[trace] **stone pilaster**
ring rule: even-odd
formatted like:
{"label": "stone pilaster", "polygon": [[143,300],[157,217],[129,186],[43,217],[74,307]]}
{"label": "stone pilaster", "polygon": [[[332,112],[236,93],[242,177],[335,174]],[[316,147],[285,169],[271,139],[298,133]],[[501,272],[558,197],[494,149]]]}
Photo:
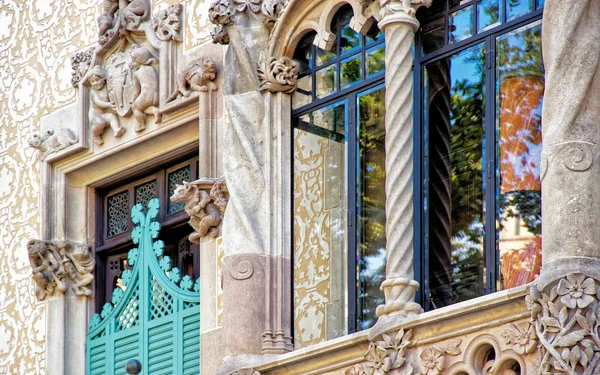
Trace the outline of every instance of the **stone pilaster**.
{"label": "stone pilaster", "polygon": [[404,319],[407,315],[420,313],[422,309],[413,299],[420,284],[414,280],[413,250],[413,184],[412,180],[413,170],[413,141],[412,137],[413,123],[412,109],[413,103],[412,47],[414,40],[414,34],[420,25],[415,17],[416,9],[423,5],[428,5],[432,2],[426,0],[398,1],[380,0],[382,18],[378,26],[385,32],[386,46],[386,95],[385,99],[386,109],[385,127],[386,131],[386,234],[387,238],[386,251],[386,278],[381,287],[385,295],[385,305],[378,306],[376,313],[380,318],[370,334],[374,337],[399,320]]}

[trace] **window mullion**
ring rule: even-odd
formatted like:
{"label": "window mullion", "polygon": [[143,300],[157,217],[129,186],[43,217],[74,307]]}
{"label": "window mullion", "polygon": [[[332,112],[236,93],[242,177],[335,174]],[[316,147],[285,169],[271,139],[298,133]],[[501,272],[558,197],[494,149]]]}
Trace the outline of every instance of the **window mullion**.
{"label": "window mullion", "polygon": [[347,228],[348,244],[347,254],[348,258],[348,328],[349,333],[357,331],[357,324],[357,272],[357,214],[357,154],[358,142],[357,138],[356,103],[357,98],[355,92],[347,98],[347,125],[346,129],[347,147],[347,187],[348,185],[347,216],[348,224]]}

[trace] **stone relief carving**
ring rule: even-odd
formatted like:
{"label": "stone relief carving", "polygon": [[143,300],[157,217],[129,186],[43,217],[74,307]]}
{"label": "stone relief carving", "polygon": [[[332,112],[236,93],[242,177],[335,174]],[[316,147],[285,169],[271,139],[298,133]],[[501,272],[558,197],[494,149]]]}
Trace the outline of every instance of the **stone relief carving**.
{"label": "stone relief carving", "polygon": [[541,347],[540,373],[547,374],[595,374],[600,372],[600,338],[599,334],[600,326],[600,306],[598,302],[598,281],[581,273],[572,273],[549,285],[542,292],[535,285],[530,288],[530,293],[526,300],[531,313],[532,322]]}
{"label": "stone relief carving", "polygon": [[233,22],[233,18],[235,14],[235,10],[229,0],[216,0],[210,5],[208,14],[211,22],[215,25],[210,32],[214,43],[224,45],[229,44],[228,26]]}
{"label": "stone relief carving", "polygon": [[158,13],[152,20],[152,27],[155,32],[158,39],[162,41],[169,41],[173,40],[181,42],[182,40],[180,35],[181,25],[180,15],[183,8],[182,4],[178,3],[179,4],[171,5]]}
{"label": "stone relief carving", "polygon": [[30,263],[32,267],[33,277],[36,284],[36,296],[38,300],[42,300],[57,293],[65,293],[70,287],[76,295],[84,295],[88,296],[92,295],[91,284],[94,278],[93,273],[95,261],[87,246],[83,245],[76,245],[63,241],[30,240],[27,245]]}
{"label": "stone relief carving", "polygon": [[299,64],[291,59],[285,56],[278,59],[276,58],[271,58],[266,61],[261,61],[258,65],[258,76],[259,78],[261,91],[267,90],[271,92],[283,92],[287,94],[291,94],[296,90],[299,71]]}
{"label": "stone relief carving", "polygon": [[216,181],[211,189],[210,194],[211,198],[221,213],[223,217],[229,200],[229,192],[226,183],[225,177],[223,176]]}
{"label": "stone relief carving", "polygon": [[90,94],[89,119],[94,143],[101,145],[104,143],[102,136],[107,127],[111,128],[116,138],[120,137],[126,132],[125,128],[121,127],[120,122],[116,114],[117,107],[115,103],[109,99],[110,91],[107,87],[107,72],[99,66],[95,66],[90,72],[87,82],[91,87]]}
{"label": "stone relief carving", "polygon": [[211,5],[209,9],[209,19],[215,25],[211,30],[211,35],[215,44],[229,44],[228,26],[233,23],[233,19],[236,13],[242,13],[246,12],[263,17],[264,25],[270,28],[273,26],[287,5],[288,0],[215,0]]}
{"label": "stone relief carving", "polygon": [[94,48],[90,48],[84,51],[76,53],[75,55],[71,57],[72,77],[71,82],[74,87],[77,87],[79,83],[85,75],[89,69],[91,64],[92,59],[94,52]]}
{"label": "stone relief carving", "polygon": [[138,29],[141,23],[149,18],[150,12],[150,3],[146,0],[119,0],[127,2],[126,6],[122,8],[120,18],[122,29],[119,31],[123,34],[124,33],[123,29],[128,31],[132,31]]}
{"label": "stone relief carving", "polygon": [[393,370],[403,369],[406,374],[412,374],[413,370],[412,364],[406,364],[406,349],[411,346],[412,330],[404,331],[404,329],[400,329],[393,338],[386,334],[382,334],[382,341],[371,342],[365,356],[367,362],[363,364],[363,370],[366,375],[383,375]]}
{"label": "stone relief carving", "polygon": [[439,375],[445,368],[445,355],[455,356],[461,354],[461,351],[459,347],[461,339],[444,346],[436,345],[424,349],[419,356],[419,375]]}
{"label": "stone relief carving", "polygon": [[189,97],[193,92],[208,91],[216,91],[218,88],[214,82],[216,78],[216,63],[212,58],[207,57],[192,62],[182,71],[177,75],[177,90],[166,100],[169,102],[176,99],[179,95],[183,95],[183,97]]}
{"label": "stone relief carving", "polygon": [[208,192],[200,188],[196,182],[189,183],[184,181],[182,185],[178,185],[170,199],[172,202],[185,202],[184,210],[190,217],[189,223],[195,231],[188,236],[191,243],[199,243],[199,239],[207,235],[215,237],[219,234],[218,226],[221,222],[222,217],[219,208],[213,202],[211,197]]}
{"label": "stone relief carving", "polygon": [[529,321],[517,324],[509,324],[502,333],[501,335],[507,345],[512,345],[512,349],[517,353],[522,354],[530,353],[534,352],[537,346],[537,337],[534,326]]}
{"label": "stone relief carving", "polygon": [[133,114],[137,122],[135,132],[145,131],[146,113],[155,114],[157,123],[161,123],[161,116],[157,107],[159,102],[159,88],[158,71],[151,65],[158,63],[149,50],[143,47],[139,47],[132,50],[130,54],[131,58],[130,68],[132,69],[133,87],[133,93],[130,101]]}
{"label": "stone relief carving", "polygon": [[115,32],[114,28],[116,27],[115,16],[116,11],[119,7],[119,0],[103,0],[102,6],[103,10],[101,15],[97,18],[98,30],[98,41],[100,45],[104,45],[114,34]]}
{"label": "stone relief carving", "polygon": [[42,152],[42,159],[49,154],[62,150],[78,142],[78,138],[71,129],[63,128],[54,129],[50,128],[41,133],[35,133],[28,141],[29,146],[37,149]]}

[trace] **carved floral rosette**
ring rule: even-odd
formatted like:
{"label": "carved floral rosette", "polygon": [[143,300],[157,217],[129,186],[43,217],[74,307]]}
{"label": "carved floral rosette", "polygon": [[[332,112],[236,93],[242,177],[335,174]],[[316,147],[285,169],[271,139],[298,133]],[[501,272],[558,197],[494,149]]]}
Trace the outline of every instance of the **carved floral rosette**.
{"label": "carved floral rosette", "polygon": [[574,375],[583,374],[590,375],[600,373],[600,317],[599,290],[598,281],[581,273],[572,273],[547,286],[541,292],[536,285],[530,287],[530,293],[526,300],[531,313],[532,320],[540,345],[541,353],[540,374],[567,374]]}
{"label": "carved floral rosette", "polygon": [[293,60],[285,56],[278,59],[276,58],[271,58],[266,61],[261,61],[258,65],[258,79],[259,77],[261,91],[280,92],[291,94],[296,90],[299,71],[299,64]]}

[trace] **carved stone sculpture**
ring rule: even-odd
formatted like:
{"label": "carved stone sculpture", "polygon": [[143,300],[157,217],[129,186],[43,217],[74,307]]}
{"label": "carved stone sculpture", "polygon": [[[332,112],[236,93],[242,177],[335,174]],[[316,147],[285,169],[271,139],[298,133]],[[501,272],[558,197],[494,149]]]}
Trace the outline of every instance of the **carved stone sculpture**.
{"label": "carved stone sculpture", "polygon": [[77,137],[73,132],[73,131],[67,128],[60,128],[56,129],[48,129],[41,133],[34,134],[28,141],[29,146],[37,149],[42,152],[42,159],[49,154],[60,151],[73,144],[77,143]]}
{"label": "carved stone sculpture", "polygon": [[102,14],[98,17],[97,21],[98,25],[98,36],[100,45],[104,45],[114,34],[114,29],[116,25],[115,18],[115,14],[119,6],[119,0],[103,0],[103,9]]}
{"label": "carved stone sculpture", "polygon": [[177,89],[167,100],[167,102],[171,101],[177,98],[180,94],[186,97],[190,96],[192,92],[207,91],[211,90],[214,91],[218,89],[214,81],[216,77],[216,63],[212,58],[208,57],[192,62],[177,76]]}
{"label": "carved stone sculpture", "polygon": [[94,259],[87,246],[81,245],[73,245],[64,241],[30,240],[27,245],[30,263],[32,267],[33,277],[36,284],[36,297],[41,301],[57,292],[64,293],[70,288],[77,295],[84,295],[88,296],[92,295],[91,285],[94,278],[92,273],[95,265]]}
{"label": "carved stone sculpture", "polygon": [[210,5],[208,13],[210,21],[215,25],[211,30],[211,35],[214,43],[224,45],[229,44],[228,26],[233,22],[233,18],[235,14],[235,10],[229,0],[215,0]]}
{"label": "carved stone sculpture", "polygon": [[218,226],[221,222],[221,214],[219,210],[212,200],[208,192],[202,189],[195,183],[189,183],[184,181],[182,185],[178,185],[170,199],[172,202],[185,202],[184,210],[190,217],[189,224],[196,231],[189,235],[189,241],[193,243],[199,243],[199,239],[207,235],[215,237],[219,234]]}
{"label": "carved stone sculpture", "polygon": [[169,41],[173,40],[177,41],[181,41],[180,30],[181,32],[181,24],[180,15],[183,8],[182,4],[174,4],[176,5],[171,5],[157,14],[152,21],[152,27],[155,32],[158,39],[162,41]]}
{"label": "carved stone sculpture", "polygon": [[211,30],[211,35],[215,44],[229,44],[228,26],[233,23],[233,19],[236,13],[241,13],[248,12],[255,15],[260,15],[263,19],[264,26],[272,27],[287,5],[287,0],[214,0],[209,9],[209,19],[215,25]]}
{"label": "carved stone sculpture", "polygon": [[159,88],[158,72],[153,66],[157,61],[147,49],[143,47],[139,47],[132,50],[130,54],[131,58],[130,68],[133,70],[133,77],[134,89],[131,101],[131,108],[137,123],[135,130],[137,132],[145,130],[146,114],[155,114],[157,123],[161,123],[161,117],[157,107],[159,102]]}
{"label": "carved stone sculpture", "polygon": [[223,217],[229,200],[229,192],[226,183],[225,178],[221,176],[214,184],[210,192],[210,196],[214,204],[218,207],[220,212]]}
{"label": "carved stone sculpture", "polygon": [[255,369],[249,368],[246,368],[242,369],[235,371],[229,375],[261,375],[260,372],[253,370]]}
{"label": "carved stone sculpture", "polygon": [[261,91],[267,90],[271,92],[283,92],[288,94],[292,94],[296,90],[299,71],[299,64],[291,59],[285,56],[278,59],[276,58],[271,58],[267,61],[262,61],[258,66],[258,76],[259,78]]}
{"label": "carved stone sculpture", "polygon": [[119,120],[116,114],[116,105],[109,100],[109,95],[106,86],[106,81],[107,75],[105,70],[96,65],[89,74],[88,81],[91,87],[90,94],[89,121],[91,127],[93,142],[101,146],[104,142],[102,136],[106,128],[109,127],[113,130],[114,135],[117,139],[125,133],[125,128],[121,127]]}
{"label": "carved stone sculpture", "polygon": [[89,69],[92,59],[94,51],[94,48],[90,48],[84,51],[76,53],[75,55],[71,57],[72,77],[71,82],[74,87],[77,87],[82,78],[83,78]]}
{"label": "carved stone sculpture", "polygon": [[413,369],[412,365],[406,363],[406,349],[412,346],[411,337],[412,339],[412,330],[405,331],[401,329],[392,337],[386,334],[382,334],[382,339],[379,341],[371,342],[365,356],[366,361],[363,365],[364,374],[368,375],[379,374],[385,374],[392,370],[396,370],[404,367],[405,373],[412,374]]}
{"label": "carved stone sculpture", "polygon": [[131,31],[138,29],[141,23],[149,18],[150,12],[150,5],[147,0],[126,0],[129,2],[120,12],[120,19],[121,25],[124,30]]}
{"label": "carved stone sculpture", "polygon": [[577,375],[582,374],[600,374],[600,306],[597,293],[600,289],[599,281],[580,273],[571,273],[550,284],[540,291],[536,285],[531,286],[527,302],[537,337],[541,346],[541,354],[540,373],[563,374]]}

